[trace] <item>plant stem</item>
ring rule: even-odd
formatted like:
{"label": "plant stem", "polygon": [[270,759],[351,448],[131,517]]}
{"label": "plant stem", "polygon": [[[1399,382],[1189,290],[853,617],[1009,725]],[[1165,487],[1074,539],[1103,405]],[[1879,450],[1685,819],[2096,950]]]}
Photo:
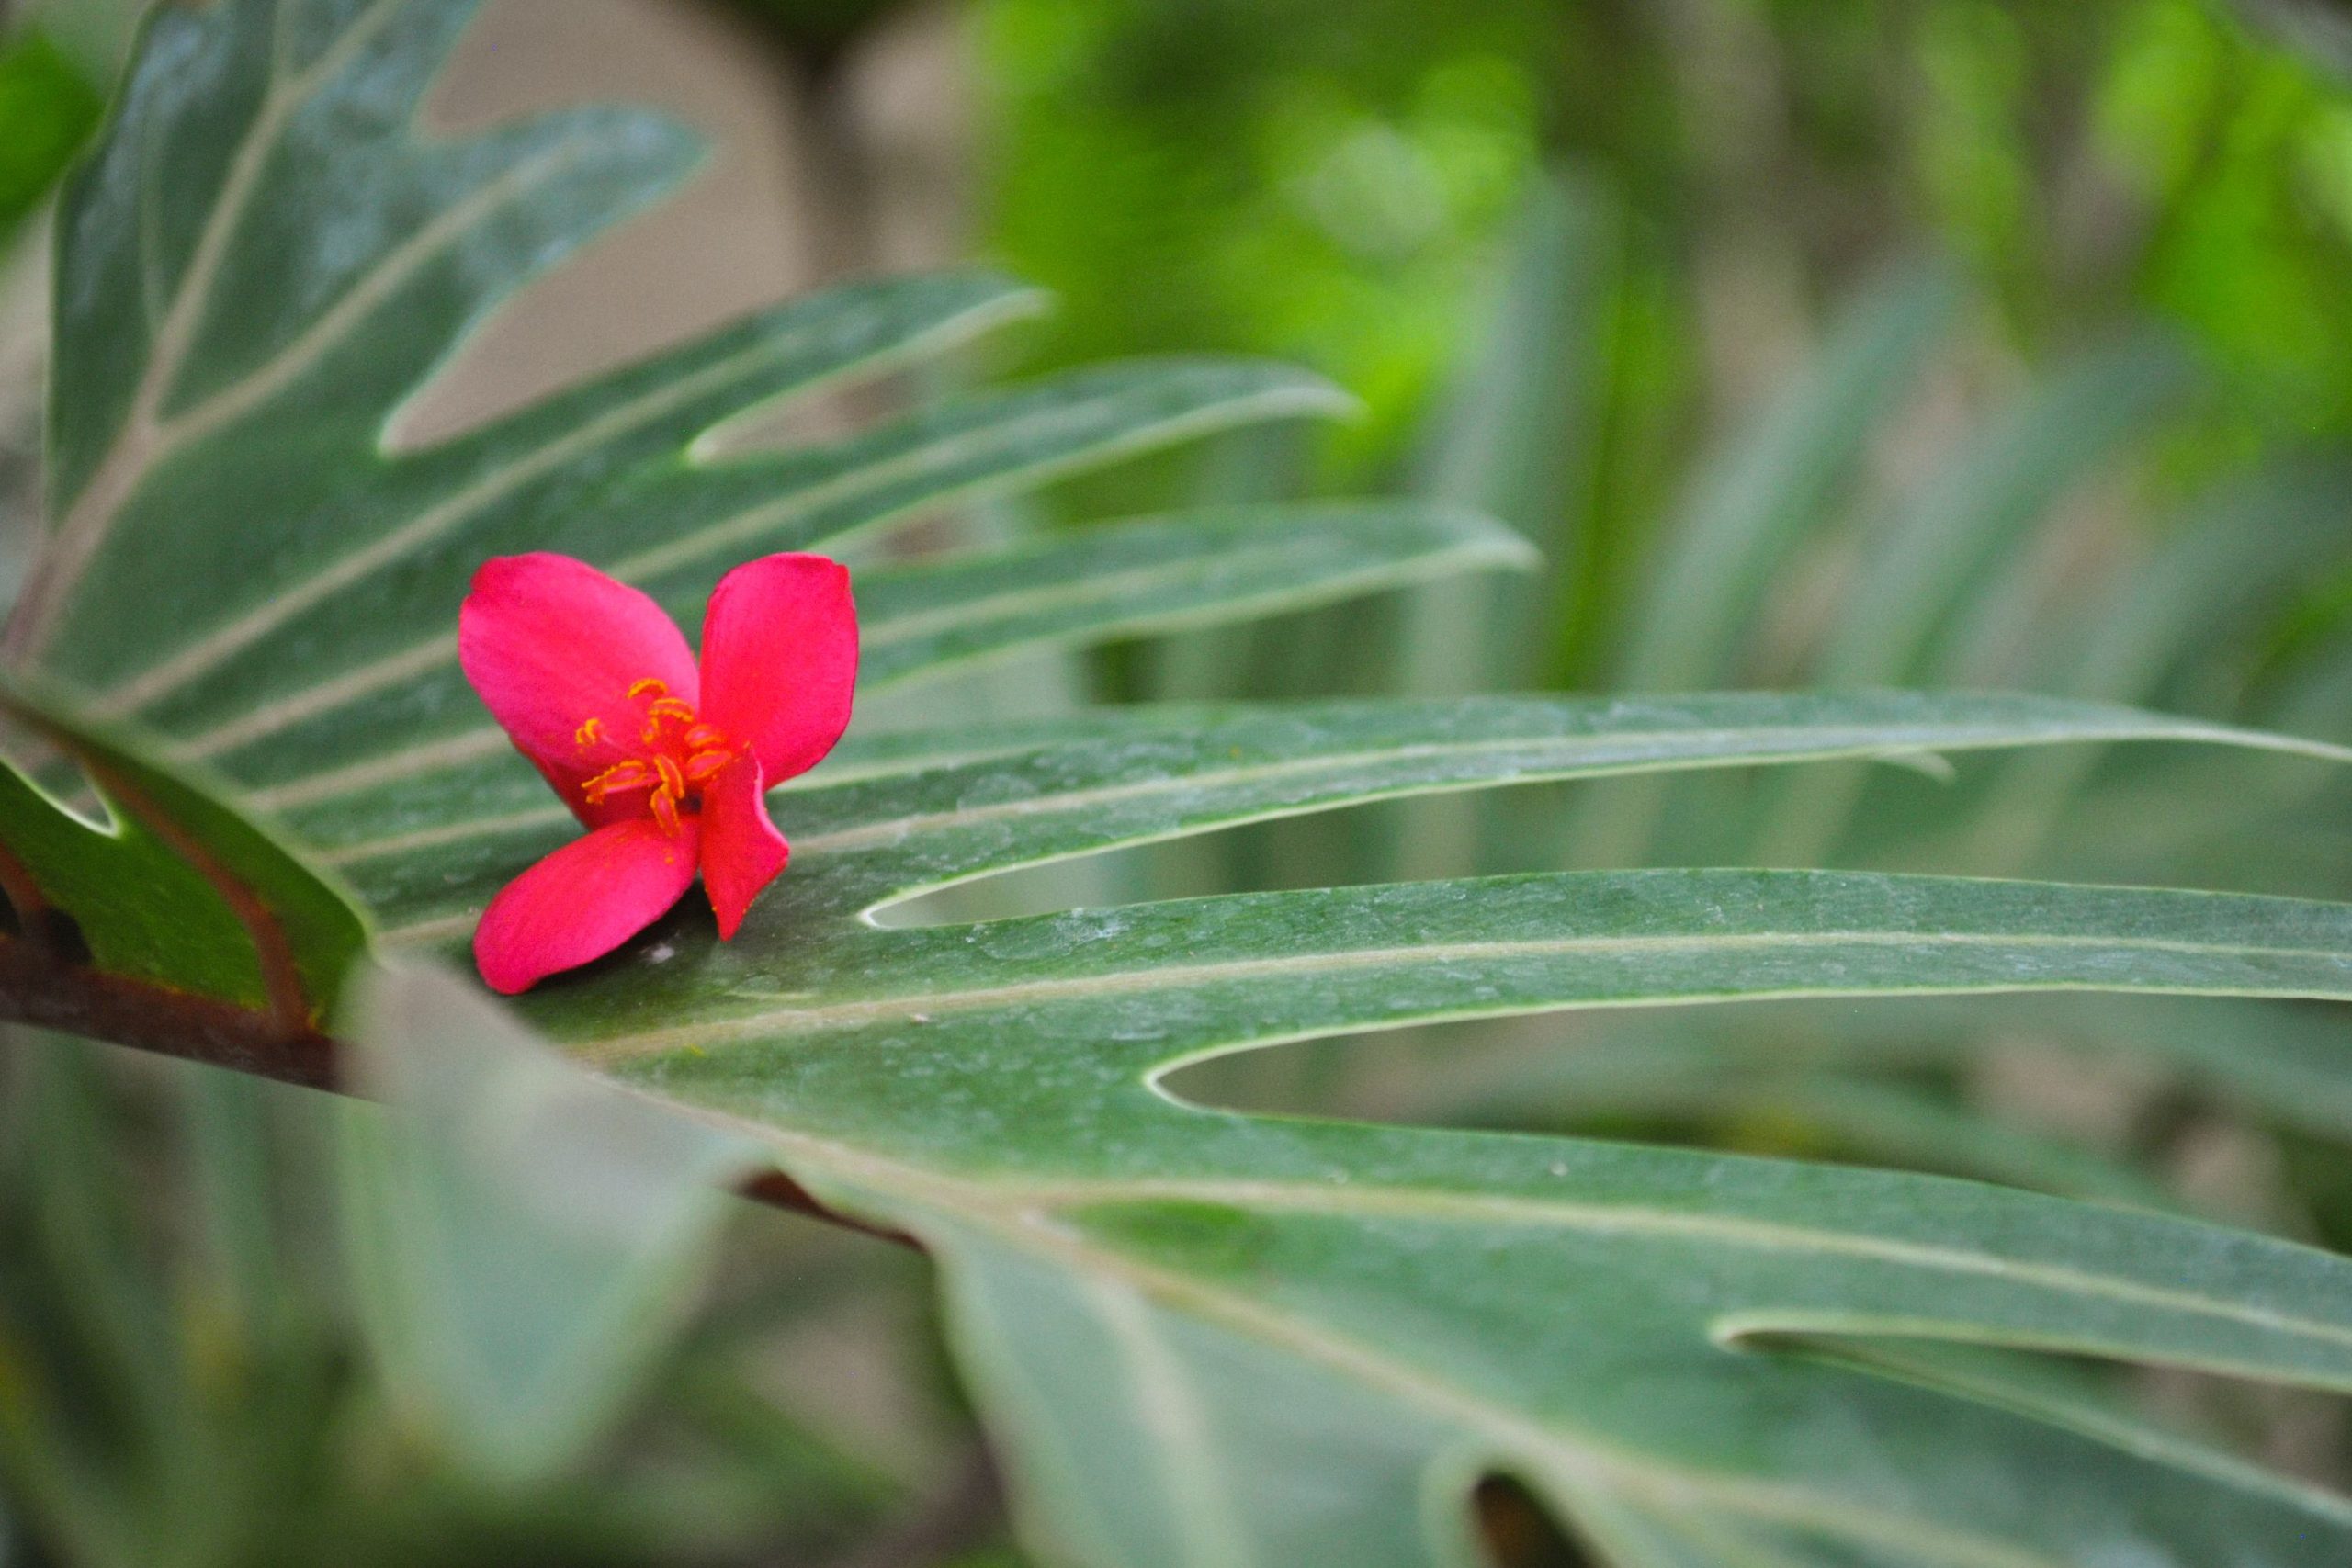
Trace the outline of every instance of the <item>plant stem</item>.
{"label": "plant stem", "polygon": [[[0,937],[0,1023],[22,1024],[301,1087],[338,1093],[349,1092],[339,1071],[340,1045],[334,1039],[306,1027],[288,1032],[271,1011],[251,1010],[101,972],[60,954],[56,947],[32,937]],[[914,1237],[839,1214],[820,1201],[797,1181],[778,1169],[752,1178],[738,1187],[739,1196],[918,1250]]]}
{"label": "plant stem", "polygon": [[99,971],[61,959],[48,946],[28,937],[0,938],[0,1020],[35,1026],[311,1088],[336,1088],[334,1042],[305,1027],[289,1031],[272,1013],[249,1010]]}

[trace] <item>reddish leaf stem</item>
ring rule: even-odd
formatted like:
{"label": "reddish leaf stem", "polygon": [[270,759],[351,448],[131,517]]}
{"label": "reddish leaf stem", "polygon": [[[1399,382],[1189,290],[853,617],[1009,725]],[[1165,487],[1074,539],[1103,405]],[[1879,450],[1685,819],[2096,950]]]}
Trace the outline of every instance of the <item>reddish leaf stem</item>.
{"label": "reddish leaf stem", "polygon": [[53,910],[27,866],[4,846],[0,846],[0,896],[4,896],[26,941],[38,945],[48,942],[51,933]]}
{"label": "reddish leaf stem", "polygon": [[[339,1043],[308,1026],[289,1035],[273,1015],[64,962],[38,941],[0,936],[0,1021],[51,1030],[311,1089],[347,1093],[338,1071]],[[744,1181],[736,1190],[745,1198],[910,1247],[920,1247],[911,1236],[850,1218],[826,1207],[786,1174],[772,1170]]]}
{"label": "reddish leaf stem", "polygon": [[277,1016],[65,962],[35,940],[0,939],[0,1018],[311,1088],[333,1089],[336,1083],[334,1043],[306,1026],[289,1032]]}
{"label": "reddish leaf stem", "polygon": [[268,1002],[269,1016],[287,1037],[295,1038],[312,1032],[312,1014],[291,942],[274,909],[195,836],[190,834],[119,773],[85,754],[77,759],[104,794],[129,811],[159,842],[199,874],[229,908],[253,943]]}

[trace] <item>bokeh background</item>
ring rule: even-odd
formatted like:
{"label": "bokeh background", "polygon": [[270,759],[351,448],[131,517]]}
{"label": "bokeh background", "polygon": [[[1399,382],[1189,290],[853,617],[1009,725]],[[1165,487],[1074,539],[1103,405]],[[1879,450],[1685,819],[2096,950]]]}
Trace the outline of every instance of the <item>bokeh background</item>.
{"label": "bokeh background", "polygon": [[[1307,364],[1361,400],[1353,421],[1231,435],[936,525],[1012,534],[1188,503],[1368,491],[1438,495],[1493,511],[1544,547],[1545,572],[1003,669],[926,703],[965,716],[1158,697],[1881,684],[2011,686],[2128,701],[2352,741],[2352,10],[2317,0],[492,0],[433,110],[452,127],[589,97],[662,104],[709,131],[716,155],[688,193],[533,289],[484,331],[400,433],[427,440],[605,364],[832,277],[984,258],[1053,289],[1059,311],[971,375],[1009,376],[1134,352],[1240,351]],[[715,1277],[685,1277],[655,1358],[560,1473],[500,1474],[420,1417],[376,1357],[349,1251],[341,1115],[310,1097],[51,1040],[0,1052],[0,1564],[1014,1564],[1001,1499],[932,1325],[919,1258],[747,1205]],[[2336,1010],[2048,1000],[1986,1006],[1791,1006],[1480,1026],[1287,1050],[1190,1071],[1181,1093],[1238,1107],[1679,1140],[1810,1158],[1863,1160],[2211,1214],[2340,1247],[2352,1246],[2352,1087]],[[1584,864],[1841,864],[2189,884],[2343,897],[2352,885],[2352,814],[2320,769],[2157,752],[2041,754],[1923,773],[1862,767],[1565,787],[1370,809],[1019,877],[954,896],[978,912],[1208,890]],[[119,0],[0,3],[0,540],[17,561],[36,517],[46,211],[59,174],[93,130],[134,18]],[[2339,1403],[2143,1374],[2135,1395],[2290,1470],[2341,1485],[2352,1465]],[[1496,1551],[1509,1563],[1574,1562],[1566,1541],[1503,1508]]]}

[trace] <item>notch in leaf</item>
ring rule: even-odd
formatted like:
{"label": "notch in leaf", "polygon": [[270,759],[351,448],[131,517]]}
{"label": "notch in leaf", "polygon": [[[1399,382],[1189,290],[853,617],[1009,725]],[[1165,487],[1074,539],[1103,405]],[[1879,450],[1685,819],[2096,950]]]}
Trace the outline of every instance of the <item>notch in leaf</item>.
{"label": "notch in leaf", "polygon": [[13,764],[0,761],[0,886],[16,918],[17,932],[0,943],[0,1011],[17,1021],[188,1055],[305,1083],[326,1084],[333,1071],[323,1029],[347,970],[368,945],[367,925],[355,905],[273,838],[196,782],[141,756],[132,743],[68,717],[64,706],[14,682],[0,685],[0,711],[77,764],[106,809],[105,822],[80,816]]}

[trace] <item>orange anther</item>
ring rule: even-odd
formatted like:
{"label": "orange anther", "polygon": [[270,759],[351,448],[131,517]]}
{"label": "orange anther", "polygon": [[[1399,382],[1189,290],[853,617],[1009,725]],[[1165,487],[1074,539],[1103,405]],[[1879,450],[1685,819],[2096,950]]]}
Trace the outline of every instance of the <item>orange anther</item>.
{"label": "orange anther", "polygon": [[664,682],[655,678],[645,678],[632,684],[628,693],[629,698],[634,699],[650,693],[657,697],[666,696],[669,689]]}
{"label": "orange anther", "polygon": [[664,791],[656,793],[651,802],[653,815],[664,833],[673,838],[676,837],[680,829],[680,820],[675,800],[671,795]]}
{"label": "orange anther", "polygon": [[676,761],[667,754],[662,754],[653,761],[661,779],[661,793],[674,800],[683,797],[686,789],[685,780]]}
{"label": "orange anther", "polygon": [[684,741],[689,750],[703,750],[726,745],[726,736],[713,725],[698,724],[685,733]]}
{"label": "orange anther", "polygon": [[658,699],[650,705],[648,711],[650,716],[670,717],[687,723],[693,722],[696,716],[694,709],[679,699],[665,696]]}
{"label": "orange anther", "polygon": [[575,733],[575,745],[583,750],[603,739],[603,728],[601,717],[592,716],[579,727]]}
{"label": "orange anther", "polygon": [[652,781],[652,775],[642,762],[632,760],[616,764],[590,779],[582,785],[583,795],[590,804],[599,804],[609,795],[642,788]]}
{"label": "orange anther", "polygon": [[690,781],[700,784],[713,776],[734,760],[734,753],[718,750],[707,750],[691,756],[684,766],[684,777]]}

